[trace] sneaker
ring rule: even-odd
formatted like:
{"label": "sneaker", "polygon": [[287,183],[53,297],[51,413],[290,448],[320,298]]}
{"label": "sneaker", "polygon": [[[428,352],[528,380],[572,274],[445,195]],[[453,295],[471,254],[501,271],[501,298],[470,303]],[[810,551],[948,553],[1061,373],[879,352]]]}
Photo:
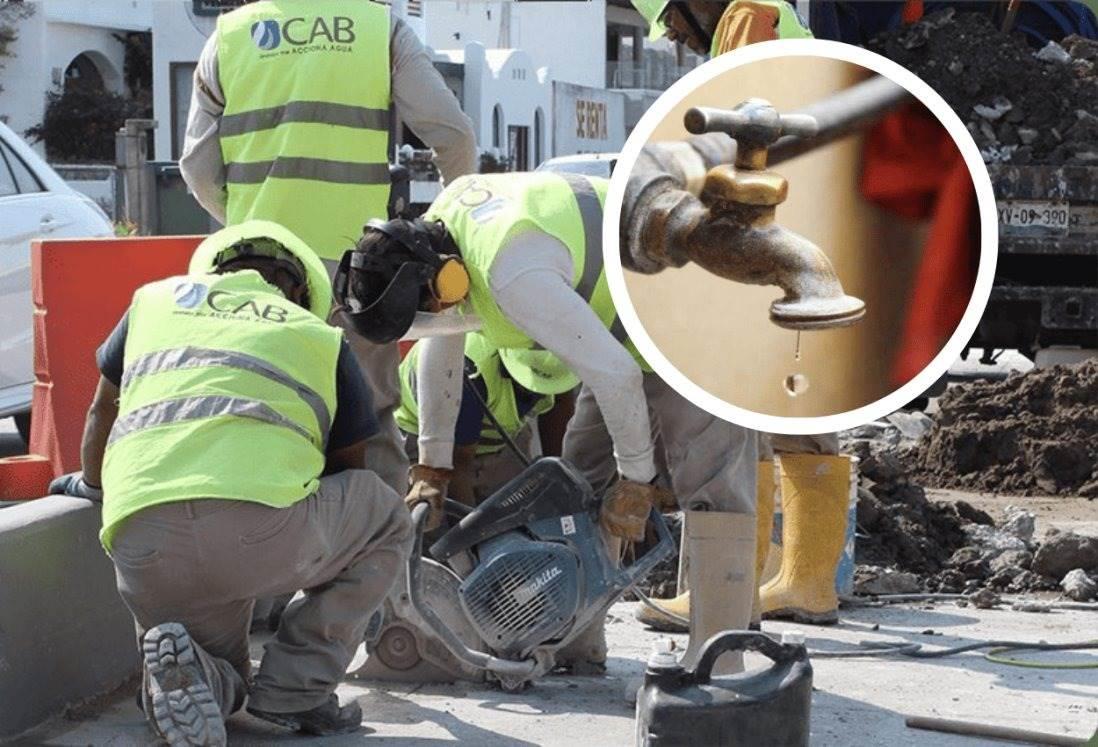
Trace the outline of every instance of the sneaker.
{"label": "sneaker", "polygon": [[317,736],[326,736],[352,733],[362,728],[362,711],[359,705],[353,701],[348,705],[340,706],[337,695],[331,694],[323,704],[307,711],[288,713],[278,713],[261,710],[250,705],[246,707],[247,712],[258,718],[301,733]]}
{"label": "sneaker", "polygon": [[220,708],[203,676],[192,641],[183,626],[177,623],[166,623],[152,628],[145,633],[142,643],[146,687],[145,712],[150,724],[157,734],[172,747],[223,747],[228,743]]}

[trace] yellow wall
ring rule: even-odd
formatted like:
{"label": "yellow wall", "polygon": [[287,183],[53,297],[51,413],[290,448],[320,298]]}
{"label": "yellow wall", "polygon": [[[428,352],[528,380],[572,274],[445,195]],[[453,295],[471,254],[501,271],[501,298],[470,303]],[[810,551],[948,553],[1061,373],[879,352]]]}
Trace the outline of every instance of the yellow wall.
{"label": "yellow wall", "polygon": [[[853,136],[774,168],[789,180],[789,199],[777,209],[777,222],[817,243],[833,262],[846,293],[862,298],[868,306],[865,319],[851,328],[802,333],[800,363],[793,362],[795,332],[779,328],[768,320],[769,303],[783,294],[777,287],[746,286],[717,278],[694,265],[649,276],[626,271],[627,286],[642,323],[661,351],[690,379],[713,394],[733,404],[766,414],[786,416],[819,416],[841,412],[872,402],[893,390],[888,374],[899,340],[905,305],[920,254],[922,228],[879,210],[862,199],[858,187],[861,139]],[[865,77],[864,69],[838,60],[799,57],[763,61],[735,69],[713,79],[682,101],[655,130],[651,141],[683,139],[689,135],[682,126],[683,113],[692,106],[732,107],[748,97],[768,98],[781,112],[799,108],[843,89]],[[795,399],[786,395],[781,384],[786,376],[797,371],[809,377],[810,390]]]}

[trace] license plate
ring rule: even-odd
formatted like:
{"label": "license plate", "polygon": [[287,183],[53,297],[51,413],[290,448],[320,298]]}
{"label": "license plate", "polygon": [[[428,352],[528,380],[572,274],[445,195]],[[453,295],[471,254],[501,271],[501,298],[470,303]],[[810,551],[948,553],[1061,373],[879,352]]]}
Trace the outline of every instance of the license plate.
{"label": "license plate", "polygon": [[998,203],[999,223],[1004,226],[1023,228],[1041,228],[1067,232],[1070,225],[1070,205],[1066,202],[1005,201]]}

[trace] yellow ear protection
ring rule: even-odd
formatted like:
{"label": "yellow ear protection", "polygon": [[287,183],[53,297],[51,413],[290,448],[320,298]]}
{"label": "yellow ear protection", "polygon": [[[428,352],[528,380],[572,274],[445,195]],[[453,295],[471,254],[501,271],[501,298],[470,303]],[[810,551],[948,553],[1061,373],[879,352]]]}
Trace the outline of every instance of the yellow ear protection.
{"label": "yellow ear protection", "polygon": [[[454,253],[440,253],[433,248],[429,230],[421,219],[411,220],[395,219],[389,221],[371,220],[366,228],[378,231],[401,244],[418,260],[432,268],[434,277],[428,278],[428,290],[435,299],[442,303],[452,304],[462,301],[469,293],[469,276],[462,259],[453,246]],[[447,234],[447,240],[452,246],[452,241]]]}

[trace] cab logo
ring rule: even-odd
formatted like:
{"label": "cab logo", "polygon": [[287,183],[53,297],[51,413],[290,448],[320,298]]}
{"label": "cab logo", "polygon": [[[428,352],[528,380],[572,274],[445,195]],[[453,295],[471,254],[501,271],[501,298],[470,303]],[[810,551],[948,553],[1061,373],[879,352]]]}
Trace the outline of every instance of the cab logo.
{"label": "cab logo", "polygon": [[207,292],[207,286],[200,283],[190,282],[183,282],[176,286],[174,290],[174,295],[175,303],[180,307],[186,309],[192,309],[196,307],[205,299]]}
{"label": "cab logo", "polygon": [[277,49],[284,43],[299,48],[323,43],[349,45],[356,40],[353,18],[336,16],[329,19],[317,17],[310,20],[303,17],[290,18],[280,24],[277,20],[270,19],[255,22],[251,28],[251,36],[257,48],[262,51],[272,51]]}

